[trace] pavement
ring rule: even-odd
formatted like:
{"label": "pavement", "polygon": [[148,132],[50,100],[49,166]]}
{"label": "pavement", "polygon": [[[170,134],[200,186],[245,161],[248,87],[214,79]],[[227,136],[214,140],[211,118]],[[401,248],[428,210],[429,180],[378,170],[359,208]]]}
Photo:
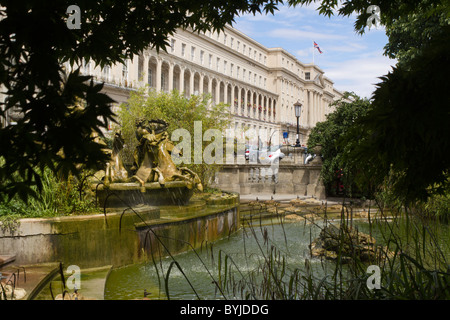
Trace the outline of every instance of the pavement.
{"label": "pavement", "polygon": [[241,202],[261,200],[272,200],[282,202],[288,202],[294,199],[307,200],[314,202],[320,203],[325,202],[330,205],[338,204],[342,204],[342,199],[337,198],[327,199],[316,199],[310,196],[299,195],[293,194],[287,194],[275,193],[277,194],[269,193],[260,193],[254,194],[240,195],[240,200]]}
{"label": "pavement", "polygon": [[[59,263],[43,263],[41,264],[21,266],[9,265],[0,269],[0,273],[7,278],[2,280],[2,285],[5,286],[6,282],[10,283],[15,280],[15,289],[24,290],[25,296],[21,297],[20,300],[36,299],[41,300],[51,300],[49,285],[51,281],[54,295],[60,294],[61,280],[59,270]],[[80,270],[80,277],[81,287],[79,291],[85,299],[92,300],[104,300],[104,290],[107,278],[112,266],[105,266],[98,268],[84,269]],[[66,281],[69,281],[67,273],[66,276]],[[71,292],[74,290],[67,290]]]}

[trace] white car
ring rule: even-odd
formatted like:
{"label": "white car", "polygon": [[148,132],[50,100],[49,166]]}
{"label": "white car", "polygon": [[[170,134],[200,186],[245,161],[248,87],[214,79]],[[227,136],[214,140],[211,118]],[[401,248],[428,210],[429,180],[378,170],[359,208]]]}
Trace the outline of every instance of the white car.
{"label": "white car", "polygon": [[280,146],[273,146],[268,149],[269,150],[262,151],[259,155],[259,159],[261,163],[266,164],[278,163],[280,160],[284,158],[285,154],[281,151]]}

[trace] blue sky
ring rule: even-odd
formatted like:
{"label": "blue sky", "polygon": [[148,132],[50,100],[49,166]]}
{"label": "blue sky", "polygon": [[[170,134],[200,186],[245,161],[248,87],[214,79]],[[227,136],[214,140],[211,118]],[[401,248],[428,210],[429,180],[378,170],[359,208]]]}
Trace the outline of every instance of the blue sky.
{"label": "blue sky", "polygon": [[306,7],[296,7],[280,6],[274,15],[244,15],[235,19],[234,27],[252,38],[267,47],[281,47],[298,58],[301,62],[308,63],[313,62],[313,40],[318,44],[323,53],[319,54],[316,49],[314,56],[314,62],[324,71],[326,76],[333,80],[336,88],[342,91],[352,91],[362,97],[370,98],[376,84],[381,81],[378,77],[387,74],[392,68],[396,61],[383,56],[383,49],[388,40],[383,27],[367,29],[365,34],[361,36],[355,33],[354,28],[355,16],[346,17],[334,16],[330,18],[322,16],[316,11],[317,5],[313,5]]}

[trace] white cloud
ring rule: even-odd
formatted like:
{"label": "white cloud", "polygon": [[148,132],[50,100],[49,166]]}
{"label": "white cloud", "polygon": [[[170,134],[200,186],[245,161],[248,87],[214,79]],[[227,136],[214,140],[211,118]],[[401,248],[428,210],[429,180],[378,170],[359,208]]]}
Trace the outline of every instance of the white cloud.
{"label": "white cloud", "polygon": [[336,88],[342,91],[353,91],[362,97],[370,98],[376,84],[382,82],[379,78],[392,70],[391,66],[395,65],[396,61],[383,56],[378,52],[362,58],[357,58],[339,62],[331,63],[325,67],[325,75],[333,81]]}

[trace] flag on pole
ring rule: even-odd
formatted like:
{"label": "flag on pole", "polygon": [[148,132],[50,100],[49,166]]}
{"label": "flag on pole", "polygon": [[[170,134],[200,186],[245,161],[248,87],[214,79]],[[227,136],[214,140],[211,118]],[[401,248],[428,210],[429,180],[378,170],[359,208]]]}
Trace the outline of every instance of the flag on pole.
{"label": "flag on pole", "polygon": [[321,55],[323,53],[320,49],[317,43],[315,41],[314,43],[314,48],[318,48],[317,49]]}

